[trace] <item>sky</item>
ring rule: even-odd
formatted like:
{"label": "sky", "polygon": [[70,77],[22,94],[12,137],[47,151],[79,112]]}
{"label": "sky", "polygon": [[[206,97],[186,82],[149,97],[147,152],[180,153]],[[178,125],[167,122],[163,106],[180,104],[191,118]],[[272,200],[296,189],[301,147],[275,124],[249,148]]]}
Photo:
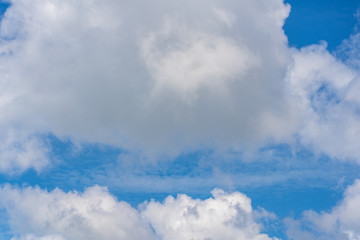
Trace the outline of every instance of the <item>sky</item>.
{"label": "sky", "polygon": [[20,240],[143,239],[166,240],[315,240],[360,240],[360,1],[260,0],[134,1],[102,0],[2,0],[0,6],[0,239]]}

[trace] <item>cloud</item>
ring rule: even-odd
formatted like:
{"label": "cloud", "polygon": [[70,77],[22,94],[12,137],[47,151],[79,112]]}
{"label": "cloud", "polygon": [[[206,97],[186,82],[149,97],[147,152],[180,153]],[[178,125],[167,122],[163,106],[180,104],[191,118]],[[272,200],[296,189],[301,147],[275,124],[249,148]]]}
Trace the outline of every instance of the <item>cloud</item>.
{"label": "cloud", "polygon": [[59,236],[56,236],[52,235],[41,237],[37,237],[31,234],[27,234],[29,235],[26,235],[22,237],[18,238],[19,237],[14,237],[10,240],[63,240],[65,239]]}
{"label": "cloud", "polygon": [[[281,0],[241,1],[199,1],[195,4],[191,1],[157,1],[155,5],[145,1],[134,3],[110,0],[101,1],[35,0],[31,4],[24,0],[13,0],[1,21],[0,32],[0,113],[0,128],[8,131],[0,141],[5,144],[9,142],[20,142],[31,156],[39,156],[39,163],[34,160],[21,161],[16,157],[0,156],[3,163],[2,170],[15,169],[20,172],[31,166],[39,171],[50,163],[47,153],[51,149],[38,137],[35,144],[24,144],[28,139],[50,134],[59,138],[80,142],[108,144],[136,154],[140,153],[153,159],[163,156],[174,157],[182,153],[202,149],[212,149],[223,153],[229,150],[250,152],[271,143],[293,143],[293,136],[299,137],[300,143],[335,158],[359,159],[358,147],[356,143],[359,100],[357,96],[358,83],[357,70],[341,62],[325,50],[323,46],[312,46],[298,50],[289,48],[283,25],[291,8]],[[7,136],[22,136],[10,141]]]}
{"label": "cloud", "polygon": [[354,184],[348,187],[344,193],[344,198],[330,211],[326,211],[318,213],[311,210],[303,212],[301,219],[296,219],[288,218],[285,220],[288,230],[288,235],[290,238],[295,240],[300,239],[328,239],[355,240],[360,238],[360,211],[359,213],[360,205],[360,180],[356,180]]}
{"label": "cloud", "polygon": [[22,189],[6,186],[1,189],[0,195],[2,199],[0,204],[7,209],[9,217],[9,224],[14,233],[20,235],[24,239],[41,239],[149,239],[154,239],[151,231],[149,227],[141,218],[138,212],[127,203],[117,201],[113,196],[109,194],[106,188],[96,186],[88,189],[83,193],[71,192],[65,193],[60,190],[56,189],[50,192],[36,188],[28,188]]}
{"label": "cloud", "polygon": [[171,3],[160,1],[150,6],[146,1],[136,4],[123,1],[78,1],[36,0],[30,4],[23,0],[13,0],[1,22],[1,66],[0,73],[2,84],[7,87],[2,90],[3,101],[1,111],[11,109],[10,114],[0,124],[12,124],[14,129],[31,134],[51,133],[60,138],[64,137],[79,141],[109,144],[133,151],[141,151],[148,155],[161,153],[173,155],[201,147],[223,149],[257,147],[272,139],[280,140],[290,138],[296,123],[296,117],[283,84],[288,62],[291,58],[282,26],[291,8],[280,0],[263,1],[256,3],[240,1],[201,1],[195,4],[190,1],[179,1]]}
{"label": "cloud", "polygon": [[3,129],[1,138],[0,136],[0,141],[2,141],[0,148],[0,172],[10,174],[15,174],[20,173],[28,169],[28,168],[32,168],[38,172],[48,165],[49,161],[49,156],[50,148],[41,138],[41,137],[29,134],[21,133],[19,131],[11,129]]}
{"label": "cloud", "polygon": [[360,85],[360,78],[358,72],[343,63],[328,52],[325,45],[313,45],[294,52],[294,62],[288,73],[288,80],[292,94],[297,100],[297,106],[301,112],[304,121],[300,126],[298,133],[303,144],[310,147],[317,153],[324,153],[331,157],[346,160],[355,160],[359,162],[360,157],[359,146],[357,139],[360,131],[360,126],[359,122],[360,118],[359,112],[360,100],[357,93]]}
{"label": "cloud", "polygon": [[176,199],[171,196],[165,199],[163,203],[152,201],[145,205],[145,210],[142,211],[142,215],[148,220],[157,233],[165,239],[181,240],[184,239],[225,239],[233,240],[238,239],[274,239],[265,234],[259,234],[260,230],[260,225],[255,222],[251,205],[251,200],[243,194],[237,192],[230,194],[225,194],[222,190],[216,189],[212,191],[213,198],[204,200],[192,199],[186,195],[178,195]]}
{"label": "cloud", "polygon": [[267,240],[274,239],[265,234],[261,233],[261,225],[255,222],[263,218],[267,218],[269,214],[265,211],[254,211],[251,206],[251,200],[243,194],[236,192],[228,194],[216,188],[212,193],[213,197],[204,200],[194,199],[186,195],[179,195],[175,198],[170,196],[162,203],[154,201],[142,203],[140,211],[133,208],[126,202],[119,201],[108,192],[106,188],[96,186],[86,189],[83,193],[73,192],[66,193],[58,189],[49,192],[35,187],[19,188],[6,185],[1,188],[0,193],[1,198],[0,205],[8,211],[8,222],[12,231],[15,235],[13,240],[35,240],[108,239],[161,239],[165,240],[182,239],[219,239],[246,239]]}
{"label": "cloud", "polygon": [[342,44],[336,49],[335,53],[337,57],[343,60],[346,64],[355,69],[360,70],[360,33],[357,33],[352,35],[347,39],[343,40]]}
{"label": "cloud", "polygon": [[176,94],[181,94],[185,101],[193,102],[198,94],[200,88],[210,88],[212,92],[216,92],[230,81],[240,80],[247,71],[251,68],[259,68],[260,61],[256,55],[252,52],[238,40],[204,32],[200,30],[193,30],[186,26],[182,26],[178,21],[167,18],[163,28],[158,32],[153,32],[142,41],[141,50],[146,63],[153,76],[155,83],[152,95],[157,95],[164,91],[172,90]]}

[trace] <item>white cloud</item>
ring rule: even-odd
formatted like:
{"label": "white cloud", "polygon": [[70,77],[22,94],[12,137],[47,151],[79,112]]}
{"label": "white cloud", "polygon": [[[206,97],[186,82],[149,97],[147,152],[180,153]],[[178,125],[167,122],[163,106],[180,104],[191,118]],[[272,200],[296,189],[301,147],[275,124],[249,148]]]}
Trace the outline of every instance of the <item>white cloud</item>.
{"label": "white cloud", "polygon": [[175,154],[202,146],[207,147],[245,149],[249,146],[259,146],[271,139],[281,140],[290,137],[297,122],[283,83],[290,55],[282,25],[289,12],[289,6],[278,0],[254,2],[250,1],[200,1],[195,4],[191,1],[166,2],[160,0],[150,6],[148,2],[134,3],[126,1],[78,1],[38,0],[30,2],[23,0],[13,0],[1,23],[1,58],[0,80],[6,88],[2,89],[1,112],[11,109],[10,114],[0,124],[14,124],[13,128],[33,134],[49,132],[59,137],[67,137],[81,141],[105,143],[132,150],[141,150],[147,154],[156,153]]}
{"label": "white cloud", "polygon": [[228,194],[216,188],[212,193],[213,197],[205,200],[193,199],[185,195],[178,195],[176,199],[170,196],[162,203],[153,201],[143,203],[139,212],[128,204],[117,200],[104,188],[97,186],[86,189],[83,193],[71,192],[66,193],[56,189],[50,192],[36,188],[27,187],[22,189],[6,185],[0,189],[0,205],[6,209],[8,214],[8,222],[12,231],[16,236],[12,240],[45,240],[116,239],[152,239],[175,240],[202,239],[223,240],[227,239],[236,240],[264,240],[277,239],[261,233],[261,225],[255,222],[263,218],[267,218],[269,214],[265,211],[254,211],[251,206],[251,200],[243,194],[236,192]]}
{"label": "white cloud", "polygon": [[[148,156],[174,155],[200,148],[212,148],[220,151],[251,151],[270,142],[291,142],[293,135],[299,135],[302,143],[313,147],[316,152],[324,152],[332,157],[358,159],[359,155],[357,140],[359,129],[357,112],[359,106],[357,73],[338,61],[323,48],[314,46],[297,51],[289,48],[282,26],[291,8],[281,0],[237,1],[168,1],[158,0],[154,3],[107,0],[103,1],[37,0],[30,2],[23,0],[13,0],[1,22],[0,73],[1,84],[0,101],[0,129],[12,129],[15,136],[24,136],[13,143],[50,133],[60,138],[65,137],[73,140],[109,144],[134,152],[141,152]],[[40,151],[40,144],[28,145],[28,151],[39,156],[40,164],[30,159],[26,165],[1,155],[2,169],[14,168],[23,169],[27,167],[43,168],[50,161],[45,161],[46,151]],[[4,137],[0,141],[4,143],[11,141]]]}
{"label": "white cloud", "polygon": [[107,189],[96,186],[88,189],[83,193],[71,192],[65,193],[60,190],[56,189],[50,192],[36,188],[28,188],[22,189],[5,186],[0,190],[1,200],[1,205],[7,209],[9,217],[9,224],[14,233],[19,234],[24,239],[78,239],[149,239],[153,239],[153,235],[149,227],[141,218],[138,212],[127,203],[117,201],[113,196],[108,193]]}
{"label": "white cloud", "polygon": [[305,239],[328,239],[351,240],[355,240],[360,239],[360,180],[356,180],[354,184],[345,190],[344,197],[331,211],[318,213],[311,210],[304,212],[301,219],[296,220],[288,217],[285,221],[288,229],[288,236],[292,239],[296,240]]}
{"label": "white cloud", "polygon": [[10,174],[15,174],[20,173],[24,171],[29,168],[32,168],[38,172],[40,172],[44,167],[48,165],[49,161],[49,155],[50,149],[44,141],[40,137],[29,134],[20,133],[16,130],[10,129],[4,129],[0,128],[2,130],[2,135],[0,138],[1,143],[0,148],[0,172]]}
{"label": "white cloud", "polygon": [[167,91],[171,90],[175,93],[183,94],[184,101],[188,101],[193,102],[194,94],[200,91],[198,90],[205,87],[212,88],[211,93],[223,94],[220,90],[228,85],[227,81],[241,81],[247,71],[251,68],[259,68],[260,61],[256,55],[252,52],[238,40],[204,32],[189,29],[187,26],[182,26],[175,20],[167,19],[165,25],[161,31],[152,33],[143,40],[141,46],[143,55],[148,67],[154,78],[155,84],[153,91],[153,95],[161,94],[160,91]]}
{"label": "white cloud", "polygon": [[176,199],[171,196],[165,199],[163,203],[152,201],[145,205],[142,215],[148,220],[158,235],[162,236],[164,240],[182,240],[189,239],[200,240],[204,239],[211,240],[219,239],[226,240],[240,240],[244,239],[253,240],[267,240],[274,239],[265,234],[260,234],[260,225],[254,222],[254,213],[251,206],[251,200],[243,194],[237,192],[230,194],[225,194],[222,190],[216,189],[212,193],[213,197],[205,200],[193,199],[185,195],[178,195]]}
{"label": "white cloud", "polygon": [[50,235],[48,236],[38,237],[31,234],[27,234],[27,235],[20,237],[14,237],[10,240],[66,240],[60,236]]}
{"label": "white cloud", "polygon": [[301,49],[300,51],[294,50],[294,62],[289,71],[288,78],[291,92],[297,100],[298,107],[302,114],[304,120],[300,127],[299,135],[303,144],[311,146],[316,153],[324,153],[332,157],[342,159],[351,159],[359,162],[360,158],[360,147],[358,139],[360,131],[360,117],[359,112],[360,100],[357,93],[360,85],[360,78],[357,72],[345,65],[334,57],[326,50],[324,45],[314,45]]}
{"label": "white cloud", "polygon": [[336,53],[335,51],[336,56],[345,61],[346,64],[358,70],[360,70],[360,33],[352,34],[349,38],[344,40],[341,45],[337,47]]}

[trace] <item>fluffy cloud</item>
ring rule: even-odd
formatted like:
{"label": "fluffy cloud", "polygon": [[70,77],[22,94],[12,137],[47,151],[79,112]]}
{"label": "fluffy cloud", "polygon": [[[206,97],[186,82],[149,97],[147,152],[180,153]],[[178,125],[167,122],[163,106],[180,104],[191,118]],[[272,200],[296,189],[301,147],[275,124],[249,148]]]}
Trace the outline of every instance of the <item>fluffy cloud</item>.
{"label": "fluffy cloud", "polygon": [[358,139],[360,131],[360,117],[359,113],[360,99],[358,94],[360,85],[360,78],[358,73],[341,62],[333,56],[325,49],[325,45],[313,45],[294,52],[294,62],[289,71],[288,78],[290,89],[293,95],[297,100],[297,105],[303,116],[304,120],[298,133],[303,144],[311,146],[316,153],[324,153],[332,157],[342,159],[351,159],[359,162],[360,158],[360,147]]}
{"label": "fluffy cloud", "polygon": [[[1,21],[0,32],[0,113],[0,128],[6,132],[0,140],[5,149],[1,156],[1,170],[14,169],[19,172],[31,167],[40,170],[49,163],[47,156],[49,150],[38,136],[50,133],[60,138],[108,144],[131,151],[141,152],[148,156],[163,154],[173,156],[186,151],[202,148],[243,151],[252,150],[272,142],[290,142],[294,135],[299,136],[302,143],[335,158],[359,159],[359,147],[357,143],[359,98],[357,94],[359,86],[356,67],[350,68],[336,59],[321,46],[313,46],[299,50],[289,48],[283,29],[283,24],[291,8],[281,0],[239,1],[176,1],[134,2],[107,0],[103,1],[37,0],[30,2],[23,0],[13,0]],[[26,161],[11,152],[18,143],[27,155]],[[354,51],[347,51],[351,57],[347,64],[353,66],[356,62]],[[355,49],[356,35],[348,41],[347,49]],[[12,139],[5,136],[20,136]]]}
{"label": "fluffy cloud", "polygon": [[250,240],[267,240],[274,239],[265,234],[259,234],[260,230],[260,225],[253,221],[254,216],[251,204],[251,200],[243,194],[237,192],[230,194],[225,194],[222,190],[216,189],[212,193],[213,197],[205,200],[193,199],[185,195],[179,195],[176,199],[170,196],[162,203],[152,201],[145,205],[145,209],[142,211],[142,215],[147,219],[158,234],[167,240],[180,240],[189,239],[200,240],[204,239],[208,240],[212,239],[235,240],[249,239]]}
{"label": "fluffy cloud", "polygon": [[149,227],[141,218],[138,212],[125,202],[118,202],[105,188],[97,187],[90,188],[81,194],[74,192],[65,193],[57,189],[51,192],[44,191],[38,188],[30,188],[20,189],[6,186],[1,189],[1,205],[8,209],[9,220],[9,224],[15,233],[23,237],[19,239],[129,239],[153,239],[153,234]]}
{"label": "fluffy cloud", "polygon": [[289,218],[285,220],[288,228],[288,236],[292,239],[296,240],[305,239],[325,239],[352,240],[360,239],[360,180],[356,180],[354,184],[346,189],[343,200],[335,207],[331,211],[318,213],[310,210],[303,213],[302,219],[296,220]]}
{"label": "fluffy cloud", "polygon": [[259,146],[271,139],[284,139],[290,137],[296,124],[296,117],[284,86],[284,78],[291,55],[282,27],[290,8],[280,0],[254,2],[250,1],[200,1],[195,4],[191,1],[168,2],[159,0],[150,6],[148,2],[132,3],[125,1],[82,1],[38,0],[30,2],[23,0],[13,0],[1,22],[1,61],[0,78],[2,82],[0,111],[7,113],[0,123],[33,135],[50,132],[58,137],[68,137],[76,140],[109,144],[132,150],[137,149],[148,153],[162,153],[175,154],[202,146],[228,149],[233,148],[242,150],[249,146]]}
{"label": "fluffy cloud", "polygon": [[19,189],[8,185],[1,188],[0,194],[1,198],[0,205],[7,209],[9,226],[17,236],[12,240],[38,240],[105,239],[158,239],[169,240],[177,239],[181,240],[190,239],[198,240],[209,239],[267,240],[274,239],[265,234],[260,233],[261,227],[256,221],[262,217],[266,217],[266,214],[252,210],[250,199],[238,192],[227,194],[217,189],[212,192],[213,197],[205,200],[193,199],[185,195],[178,195],[177,199],[170,196],[162,203],[153,201],[143,203],[140,211],[133,208],[127,203],[118,201],[104,188],[96,186],[88,189],[83,193],[71,192],[65,193],[57,189],[50,192],[36,188],[30,188]]}

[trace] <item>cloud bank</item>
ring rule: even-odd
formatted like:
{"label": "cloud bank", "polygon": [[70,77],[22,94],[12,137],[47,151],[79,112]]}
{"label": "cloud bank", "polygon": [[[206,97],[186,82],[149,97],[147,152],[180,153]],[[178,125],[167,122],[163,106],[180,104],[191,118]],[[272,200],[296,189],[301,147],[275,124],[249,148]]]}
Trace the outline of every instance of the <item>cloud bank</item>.
{"label": "cloud bank", "polygon": [[[0,195],[0,207],[6,210],[10,231],[14,235],[12,240],[60,240],[83,239],[148,239],[179,240],[192,239],[196,240],[211,239],[240,240],[247,239],[262,240],[279,239],[262,232],[263,228],[261,223],[263,220],[272,222],[272,226],[278,226],[279,221],[273,214],[262,209],[256,210],[252,209],[251,200],[245,195],[239,192],[227,193],[219,189],[214,189],[210,198],[202,200],[193,198],[181,193],[177,197],[169,196],[162,202],[152,200],[141,204],[138,209],[131,207],[128,203],[118,200],[103,187],[96,186],[88,188],[83,192],[64,192],[58,189],[51,191],[43,190],[38,187],[32,187],[20,188],[9,185],[1,186]],[[350,186],[345,190],[343,199],[329,211],[317,212],[310,210],[303,212],[301,218],[286,217],[284,221],[287,238],[296,240],[305,239],[310,240],[323,239],[355,240],[360,238],[359,212],[358,214],[360,195],[360,180],[356,180],[354,184]]]}
{"label": "cloud bank", "polygon": [[[280,0],[262,1],[254,3],[246,1],[201,1],[195,4],[189,1],[172,2],[158,1],[150,6],[146,1],[140,3],[108,0],[104,1],[74,1],[37,0],[32,2],[13,0],[2,19],[0,32],[1,40],[0,74],[2,83],[0,111],[4,113],[0,124],[5,129],[9,127],[30,137],[49,133],[61,138],[108,144],[132,151],[141,151],[148,155],[161,153],[172,155],[199,148],[232,149],[243,150],[260,146],[272,139],[279,140],[288,139],[292,134],[297,121],[288,92],[284,86],[284,80],[291,55],[282,26],[291,9]],[[34,160],[28,165],[40,169],[47,161],[38,162]]]}
{"label": "cloud bank", "polygon": [[[158,0],[150,6],[148,2],[100,1],[77,1],[38,0],[30,2],[23,0],[12,0],[1,21],[0,32],[0,77],[2,85],[0,103],[1,118],[0,127],[5,134],[0,140],[4,144],[0,171],[20,172],[31,166],[39,171],[49,163],[48,152],[52,150],[40,136],[49,134],[79,142],[92,142],[112,145],[133,152],[141,152],[148,156],[168,155],[175,156],[183,152],[201,149],[248,151],[256,149],[269,143],[293,143],[297,137],[300,143],[335,158],[359,160],[359,147],[355,140],[359,129],[358,71],[357,34],[344,42],[337,55],[343,57],[345,64],[326,50],[324,45],[309,46],[299,50],[290,48],[282,28],[291,8],[281,0],[261,1],[200,1],[195,4],[189,1],[168,2]],[[26,157],[20,157],[21,153],[12,153],[18,145]]]}
{"label": "cloud bank", "polygon": [[179,195],[175,198],[170,196],[161,203],[155,201],[145,202],[141,205],[140,210],[135,209],[125,202],[119,201],[108,192],[106,188],[96,186],[86,189],[83,193],[73,192],[66,193],[58,189],[48,192],[37,187],[19,188],[6,185],[1,188],[0,193],[1,198],[0,205],[7,210],[8,220],[11,230],[15,235],[12,240],[43,240],[117,239],[146,239],[183,240],[188,239],[201,240],[206,239],[221,240],[242,240],[246,239],[253,240],[264,240],[277,239],[261,233],[261,225],[255,221],[267,216],[264,212],[254,211],[251,206],[251,200],[243,194],[236,192],[228,194],[216,188],[212,193],[213,197],[204,200],[194,199],[186,195]]}

